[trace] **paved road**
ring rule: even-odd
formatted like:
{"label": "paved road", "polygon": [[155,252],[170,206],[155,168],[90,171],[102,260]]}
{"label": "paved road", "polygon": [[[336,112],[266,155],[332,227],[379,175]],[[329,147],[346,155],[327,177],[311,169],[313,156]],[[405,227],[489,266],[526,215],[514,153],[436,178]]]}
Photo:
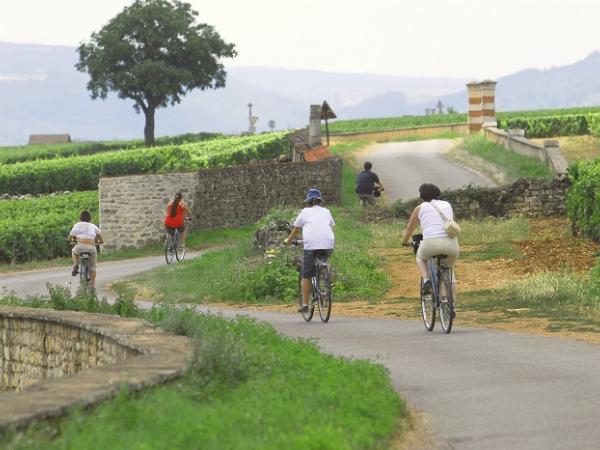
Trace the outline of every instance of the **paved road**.
{"label": "paved road", "polygon": [[[450,335],[425,332],[420,322],[334,317],[326,326],[317,320],[307,325],[298,314],[254,312],[243,312],[269,322],[283,333],[291,336],[317,338],[323,350],[339,355],[375,360],[387,366],[394,385],[400,394],[419,410],[430,417],[433,437],[439,445],[437,449],[483,450],[599,449],[600,443],[600,347],[572,341],[460,327],[460,319]],[[71,279],[67,268],[0,276],[0,284],[22,295],[45,292],[45,282],[66,283]],[[99,267],[101,285],[164,264],[161,256],[120,262],[102,263]],[[239,314],[236,310],[202,308],[228,316]]]}
{"label": "paved road", "polygon": [[[22,296],[48,294],[46,283],[70,287],[73,293],[80,283],[78,277],[71,277],[71,266],[13,273],[0,274],[0,288],[17,293]],[[120,261],[98,262],[98,271],[97,284],[99,296],[111,299],[115,297],[113,292],[108,289],[108,285],[121,279],[158,267],[166,265],[164,256],[154,256]],[[201,255],[201,252],[189,252],[185,259],[190,259]]]}
{"label": "paved road", "polygon": [[456,140],[429,140],[425,141],[388,143],[374,145],[356,156],[361,165],[368,160],[373,163],[373,171],[378,174],[386,189],[388,202],[393,202],[399,199],[407,200],[418,197],[418,187],[426,181],[438,185],[441,189],[458,188],[471,184],[481,186],[495,186],[491,180],[463,167],[458,166],[443,156],[442,152],[456,144]]}
{"label": "paved road", "polygon": [[[393,385],[407,401],[429,416],[433,435],[439,449],[482,450],[547,450],[600,449],[600,347],[578,342],[456,326],[449,336],[438,331],[426,332],[420,322],[333,317],[326,326],[316,321],[307,325],[299,315],[272,313],[245,312],[250,315],[272,323],[279,331],[291,336],[317,338],[323,350],[339,355],[374,360],[388,366]],[[202,308],[228,316],[240,314],[230,310]]]}

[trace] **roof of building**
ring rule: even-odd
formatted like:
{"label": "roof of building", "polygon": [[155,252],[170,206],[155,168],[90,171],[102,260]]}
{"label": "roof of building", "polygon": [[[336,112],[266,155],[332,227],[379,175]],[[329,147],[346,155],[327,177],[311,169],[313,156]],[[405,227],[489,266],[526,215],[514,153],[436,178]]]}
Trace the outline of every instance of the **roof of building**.
{"label": "roof of building", "polygon": [[320,146],[304,151],[304,160],[308,162],[314,162],[333,157],[334,156],[330,151],[328,147],[324,146]]}
{"label": "roof of building", "polygon": [[50,144],[67,143],[71,142],[70,134],[34,134],[29,136],[29,144]]}

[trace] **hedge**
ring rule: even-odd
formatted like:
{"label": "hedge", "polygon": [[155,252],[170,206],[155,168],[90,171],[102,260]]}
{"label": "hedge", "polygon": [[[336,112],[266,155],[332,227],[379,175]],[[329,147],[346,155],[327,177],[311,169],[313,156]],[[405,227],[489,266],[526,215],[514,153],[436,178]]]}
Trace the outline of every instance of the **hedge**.
{"label": "hedge", "polygon": [[0,166],[0,192],[12,194],[39,194],[60,191],[80,191],[97,189],[99,178],[103,176],[117,176],[148,173],[194,170],[209,167],[219,167],[246,163],[254,160],[272,158],[288,151],[289,143],[282,131],[258,136],[222,138],[197,143],[132,150],[101,153],[87,156],[32,161]]}
{"label": "hedge", "polygon": [[566,204],[567,208],[567,213],[573,224],[574,229],[586,236],[596,241],[600,241],[600,160],[588,161],[579,160],[569,166],[568,173],[569,178],[572,184],[567,194]]}

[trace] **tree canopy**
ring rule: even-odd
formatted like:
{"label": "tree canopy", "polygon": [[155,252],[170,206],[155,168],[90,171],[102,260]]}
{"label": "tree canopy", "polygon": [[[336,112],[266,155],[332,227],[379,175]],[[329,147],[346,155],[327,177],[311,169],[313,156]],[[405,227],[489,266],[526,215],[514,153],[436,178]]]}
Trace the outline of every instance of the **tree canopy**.
{"label": "tree canopy", "polygon": [[234,44],[226,43],[212,26],[196,22],[197,12],[193,10],[190,4],[177,0],[136,0],[111,20],[99,31],[92,34],[89,41],[78,46],[79,62],[75,65],[78,70],[89,74],[90,80],[87,86],[93,99],[105,99],[110,91],[115,92],[120,98],[133,100],[135,111],[145,113],[146,121],[144,133],[146,145],[154,145],[154,116],[156,109],[179,103],[184,96],[193,89],[217,89],[225,86],[226,72],[220,58],[231,58],[237,55]]}

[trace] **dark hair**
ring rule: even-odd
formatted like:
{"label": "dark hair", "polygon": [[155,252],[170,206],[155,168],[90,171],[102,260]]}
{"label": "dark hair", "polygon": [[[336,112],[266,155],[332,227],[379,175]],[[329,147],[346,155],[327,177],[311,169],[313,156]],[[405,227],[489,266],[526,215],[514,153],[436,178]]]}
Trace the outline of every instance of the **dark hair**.
{"label": "dark hair", "polygon": [[364,169],[367,170],[371,170],[372,166],[372,163],[370,161],[366,161],[364,164]]}
{"label": "dark hair", "polygon": [[306,203],[308,206],[312,206],[321,204],[322,202],[322,200],[320,199],[311,199],[310,201]]}
{"label": "dark hair", "polygon": [[81,212],[80,216],[80,220],[83,222],[90,222],[91,220],[91,213],[87,210],[85,210]]}
{"label": "dark hair", "polygon": [[441,192],[439,188],[435,184],[425,183],[419,187],[419,192],[420,196],[424,201],[428,202],[434,199],[439,199]]}
{"label": "dark hair", "polygon": [[181,192],[177,192],[174,197],[171,207],[170,213],[170,217],[175,217],[177,212],[177,207],[183,197],[183,195]]}

